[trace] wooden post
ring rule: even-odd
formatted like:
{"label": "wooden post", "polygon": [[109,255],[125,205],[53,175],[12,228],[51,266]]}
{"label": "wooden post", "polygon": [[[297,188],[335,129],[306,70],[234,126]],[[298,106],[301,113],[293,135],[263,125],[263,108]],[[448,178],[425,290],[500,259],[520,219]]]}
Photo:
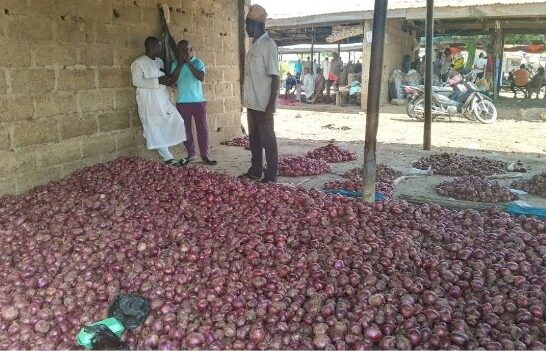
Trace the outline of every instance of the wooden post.
{"label": "wooden post", "polygon": [[313,28],[312,41],[311,46],[311,50],[310,67],[310,73],[313,74],[314,72],[313,64],[314,56],[314,52],[315,34],[315,28]]}
{"label": "wooden post", "polygon": [[427,0],[426,33],[426,55],[425,70],[425,100],[424,123],[424,133],[423,146],[424,150],[431,150],[431,137],[432,115],[432,73],[433,51],[434,17],[434,0]]}
{"label": "wooden post", "polygon": [[376,151],[379,111],[383,66],[384,46],[388,0],[375,0],[373,24],[373,34],[372,38],[368,93],[367,106],[366,124],[364,148],[364,173],[363,196],[363,202],[375,203],[376,177]]}
{"label": "wooden post", "polygon": [[338,49],[337,50],[338,56],[340,56],[341,50],[340,48],[341,42],[338,42]]}
{"label": "wooden post", "polygon": [[[366,33],[371,29],[371,20],[365,20],[363,26],[363,39],[362,62],[362,70],[361,85],[362,89],[361,94],[361,101],[367,101],[368,93],[368,86],[370,67],[369,63],[370,63],[371,52],[370,49],[370,44],[368,41]],[[362,103],[362,110],[366,112],[366,103]]]}

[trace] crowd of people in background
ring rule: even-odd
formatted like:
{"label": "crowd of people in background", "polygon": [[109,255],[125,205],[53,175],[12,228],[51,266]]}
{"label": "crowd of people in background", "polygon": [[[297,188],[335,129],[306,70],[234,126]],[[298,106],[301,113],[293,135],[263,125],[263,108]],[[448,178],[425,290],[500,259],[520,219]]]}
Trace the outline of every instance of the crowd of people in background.
{"label": "crowd of people in background", "polygon": [[339,91],[340,86],[350,84],[348,77],[350,73],[358,73],[362,72],[362,65],[359,61],[355,63],[350,61],[345,65],[337,52],[332,52],[331,57],[327,56],[321,62],[317,62],[316,58],[313,63],[308,55],[303,62],[300,58],[294,64],[294,68],[293,72],[287,72],[284,83],[285,90],[284,95],[285,100],[295,95],[295,100],[305,103],[329,103],[333,102],[332,93]]}

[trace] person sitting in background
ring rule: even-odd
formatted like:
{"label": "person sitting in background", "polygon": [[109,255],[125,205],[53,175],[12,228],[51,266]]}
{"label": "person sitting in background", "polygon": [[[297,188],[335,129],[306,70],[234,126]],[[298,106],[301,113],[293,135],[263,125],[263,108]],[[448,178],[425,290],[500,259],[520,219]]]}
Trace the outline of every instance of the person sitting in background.
{"label": "person sitting in background", "polygon": [[462,72],[464,70],[465,62],[464,57],[461,52],[457,52],[454,57],[453,60],[453,66],[458,72]]}
{"label": "person sitting in background", "polygon": [[448,82],[449,86],[453,86],[452,87],[459,83],[463,79],[461,73],[460,75],[459,71],[454,68],[452,68],[449,74],[448,78]]}
{"label": "person sitting in background", "polygon": [[411,69],[412,68],[412,64],[410,55],[405,55],[403,60],[402,67],[402,71],[407,74]]}
{"label": "person sitting in background", "polygon": [[301,98],[301,94],[303,90],[305,97],[305,98],[304,102],[311,99],[313,97],[315,90],[314,80],[314,76],[310,73],[308,68],[304,68],[304,72],[303,83],[299,84],[296,89],[297,93],[296,99],[300,100]]}
{"label": "person sitting in background", "polygon": [[322,103],[323,94],[325,87],[325,78],[320,68],[317,68],[315,78],[315,95],[313,100],[312,103],[315,103],[319,98]]}
{"label": "person sitting in background", "polygon": [[516,90],[515,88],[517,87],[521,88],[526,87],[529,82],[529,73],[526,68],[526,64],[521,64],[520,69],[516,70],[512,73],[513,79],[510,86],[511,89],[514,94],[514,97],[517,97]]}
{"label": "person sitting in background", "polygon": [[289,72],[288,71],[286,75],[285,88],[285,98],[288,99],[288,95],[290,94],[291,95],[295,90],[297,85],[297,81],[295,77]]}
{"label": "person sitting in background", "polygon": [[442,82],[446,82],[449,77],[449,74],[451,70],[453,60],[450,48],[449,47],[444,50],[444,54],[442,59],[441,70],[441,80]]}
{"label": "person sitting in background", "polygon": [[[536,97],[538,100],[542,87],[546,81],[546,79],[544,75],[545,71],[544,67],[539,67],[536,74],[532,77],[527,86],[528,88],[528,98],[532,98],[532,94],[536,92]],[[544,98],[546,99],[546,93]]]}

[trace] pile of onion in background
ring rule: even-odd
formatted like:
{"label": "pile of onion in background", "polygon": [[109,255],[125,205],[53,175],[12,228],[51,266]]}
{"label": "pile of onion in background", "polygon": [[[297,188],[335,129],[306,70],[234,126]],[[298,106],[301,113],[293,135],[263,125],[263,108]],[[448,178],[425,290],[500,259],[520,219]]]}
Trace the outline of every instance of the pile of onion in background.
{"label": "pile of onion in background", "polygon": [[517,195],[511,193],[508,187],[499,185],[497,181],[487,179],[483,177],[473,176],[465,176],[449,181],[443,182],[437,185],[436,188],[437,193],[443,196],[449,196],[453,198],[471,201],[492,203],[513,201],[518,199]]}
{"label": "pile of onion in background", "polygon": [[519,180],[515,181],[511,184],[512,188],[522,190],[527,192],[531,194],[546,198],[546,171],[536,175],[528,179]]}
{"label": "pile of onion in background", "polygon": [[546,342],[544,307],[546,295],[546,235],[544,222],[530,218],[515,218],[493,208],[487,212],[456,211],[429,204],[414,206],[402,201],[388,201],[369,205],[339,196],[328,196],[316,191],[243,181],[196,166],[176,168],[149,161],[122,159],[76,172],[73,177],[38,188],[20,197],[2,197],[0,205],[0,349],[75,349],[75,337],[80,328],[106,317],[108,306],[119,292],[137,293],[152,299],[152,313],[144,325],[123,335],[133,349],[475,349],[543,349]]}
{"label": "pile of onion in background", "polygon": [[419,160],[413,163],[413,167],[424,170],[431,168],[435,174],[450,176],[487,176],[506,173],[508,164],[503,161],[494,160],[483,157],[470,156],[453,153],[442,153],[440,154],[433,154],[427,157],[423,157]]}

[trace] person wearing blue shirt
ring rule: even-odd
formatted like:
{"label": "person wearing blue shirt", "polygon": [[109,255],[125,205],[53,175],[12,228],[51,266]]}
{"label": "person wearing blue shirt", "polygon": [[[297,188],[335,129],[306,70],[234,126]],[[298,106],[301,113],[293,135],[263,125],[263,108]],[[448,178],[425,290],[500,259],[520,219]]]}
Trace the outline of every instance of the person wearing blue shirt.
{"label": "person wearing blue shirt", "polygon": [[296,91],[295,90],[297,83],[297,81],[295,77],[289,72],[288,71],[286,75],[285,88],[285,98],[287,99],[289,94],[292,94],[293,92],[292,90]]}
{"label": "person wearing blue shirt", "polygon": [[185,146],[188,154],[185,163],[190,163],[196,159],[196,153],[192,131],[192,117],[195,121],[200,155],[204,163],[210,165],[214,165],[218,163],[208,158],[208,149],[209,145],[206,106],[206,102],[203,91],[202,83],[204,79],[206,71],[205,65],[203,61],[194,56],[192,46],[190,42],[186,40],[181,40],[177,45],[178,62],[173,63],[171,70],[174,72],[179,64],[183,65],[176,80],[177,88],[177,108],[184,120],[186,136]]}
{"label": "person wearing blue shirt", "polygon": [[298,60],[295,64],[294,71],[297,81],[300,81],[300,78],[303,71],[303,65],[300,59],[298,59]]}

